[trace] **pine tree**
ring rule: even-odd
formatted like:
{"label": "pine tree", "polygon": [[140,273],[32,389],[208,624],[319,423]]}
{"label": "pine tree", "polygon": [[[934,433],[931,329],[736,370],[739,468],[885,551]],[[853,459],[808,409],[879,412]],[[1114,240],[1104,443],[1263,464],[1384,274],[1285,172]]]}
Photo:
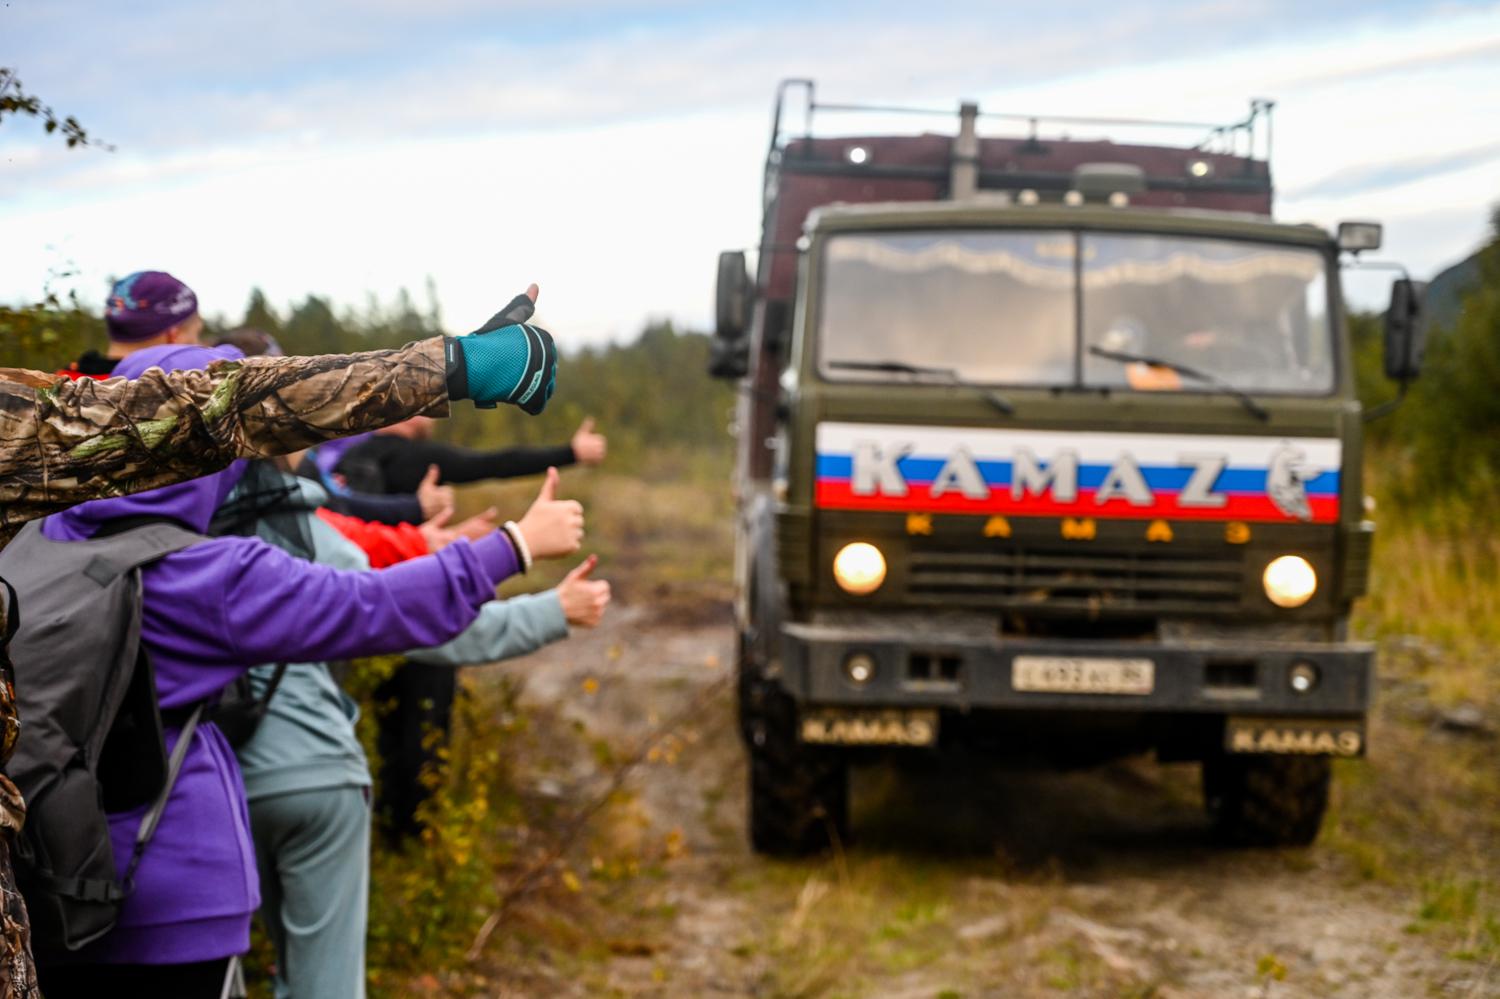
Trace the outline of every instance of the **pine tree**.
{"label": "pine tree", "polygon": [[252,288],[241,326],[256,328],[280,338],[283,331],[283,324],[259,287]]}

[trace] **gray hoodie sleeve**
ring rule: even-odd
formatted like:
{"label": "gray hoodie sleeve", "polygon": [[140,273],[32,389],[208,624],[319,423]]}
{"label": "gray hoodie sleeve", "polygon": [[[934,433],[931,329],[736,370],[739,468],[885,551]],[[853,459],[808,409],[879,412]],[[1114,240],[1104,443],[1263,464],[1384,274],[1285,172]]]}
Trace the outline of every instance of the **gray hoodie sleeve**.
{"label": "gray hoodie sleeve", "polygon": [[549,590],[542,593],[524,595],[485,604],[474,622],[460,635],[443,645],[407,652],[406,657],[411,661],[428,665],[459,666],[485,664],[528,654],[568,636],[568,627],[556,590]]}

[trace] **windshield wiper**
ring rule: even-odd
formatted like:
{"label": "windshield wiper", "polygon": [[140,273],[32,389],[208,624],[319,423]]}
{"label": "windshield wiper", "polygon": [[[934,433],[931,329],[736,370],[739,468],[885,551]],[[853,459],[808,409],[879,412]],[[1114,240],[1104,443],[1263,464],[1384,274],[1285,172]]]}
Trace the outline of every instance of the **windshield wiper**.
{"label": "windshield wiper", "polygon": [[915,365],[905,362],[889,360],[876,361],[834,360],[826,362],[828,368],[887,372],[917,375],[930,375],[944,378],[955,387],[971,389],[977,392],[1005,416],[1014,415],[1014,406],[996,391],[964,380],[954,369]]}
{"label": "windshield wiper", "polygon": [[1142,354],[1112,350],[1096,345],[1090,345],[1087,353],[1124,364],[1137,363],[1168,369],[1180,375],[1203,382],[1218,390],[1235,398],[1253,415],[1263,422],[1269,421],[1270,413],[1242,390],[1217,376],[1177,362]]}

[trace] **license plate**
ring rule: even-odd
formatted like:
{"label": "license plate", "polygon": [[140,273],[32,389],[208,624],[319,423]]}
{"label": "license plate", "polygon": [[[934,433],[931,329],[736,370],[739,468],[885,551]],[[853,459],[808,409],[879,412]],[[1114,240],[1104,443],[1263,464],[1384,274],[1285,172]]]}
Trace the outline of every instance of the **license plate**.
{"label": "license plate", "polygon": [[800,726],[801,739],[805,743],[835,745],[883,745],[928,746],[936,743],[938,728],[938,712],[934,709],[874,709],[812,708],[803,713]]}
{"label": "license plate", "polygon": [[1225,723],[1225,750],[1231,753],[1265,753],[1291,755],[1320,755],[1350,757],[1364,755],[1364,730],[1361,721],[1306,718],[1290,719],[1231,717]]}
{"label": "license plate", "polygon": [[1022,692],[1059,692],[1092,694],[1145,695],[1154,690],[1154,661],[1144,658],[1114,658],[1022,655],[1014,658],[1012,664],[1012,685],[1014,690]]}

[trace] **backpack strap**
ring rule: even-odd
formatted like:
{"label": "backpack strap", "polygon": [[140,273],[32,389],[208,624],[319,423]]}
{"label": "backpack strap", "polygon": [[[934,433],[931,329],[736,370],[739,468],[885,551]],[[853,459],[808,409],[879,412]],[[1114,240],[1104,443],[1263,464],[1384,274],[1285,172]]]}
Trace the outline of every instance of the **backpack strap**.
{"label": "backpack strap", "polygon": [[[220,707],[224,707],[223,696],[231,687],[195,704],[160,709],[160,716],[164,724],[183,727],[199,708],[207,709],[199,721],[219,721]],[[248,711],[254,725],[258,725],[269,710],[269,703],[279,686],[288,668],[288,663],[276,663],[273,673],[263,694],[254,701]],[[237,745],[231,737],[231,745]]]}
{"label": "backpack strap", "polygon": [[264,717],[268,710],[270,700],[278,688],[288,668],[288,663],[282,662],[276,664],[264,694],[257,703],[255,714],[257,722]]}
{"label": "backpack strap", "polygon": [[89,902],[114,904],[123,901],[129,894],[128,887],[112,880],[61,877],[46,871],[37,870],[32,872],[31,879],[43,885],[54,894]]}
{"label": "backpack strap", "polygon": [[204,540],[206,536],[193,531],[169,518],[145,515],[114,519],[104,524],[89,540],[103,539],[129,533],[132,537],[128,544],[115,546],[115,550],[95,554],[84,567],[83,574],[102,587],[110,585],[115,579],[135,569]]}
{"label": "backpack strap", "polygon": [[3,634],[0,634],[0,648],[6,647],[14,637],[20,626],[20,618],[17,595],[15,590],[8,581],[0,577],[0,587],[3,587],[3,593],[0,593],[0,617],[3,617]]}
{"label": "backpack strap", "polygon": [[169,758],[166,779],[159,795],[142,820],[137,832],[131,858],[120,882],[127,894],[133,887],[133,876],[139,864],[145,849],[154,835],[180,771],[204,710],[204,706],[201,702],[193,711],[182,728],[178,739]]}

